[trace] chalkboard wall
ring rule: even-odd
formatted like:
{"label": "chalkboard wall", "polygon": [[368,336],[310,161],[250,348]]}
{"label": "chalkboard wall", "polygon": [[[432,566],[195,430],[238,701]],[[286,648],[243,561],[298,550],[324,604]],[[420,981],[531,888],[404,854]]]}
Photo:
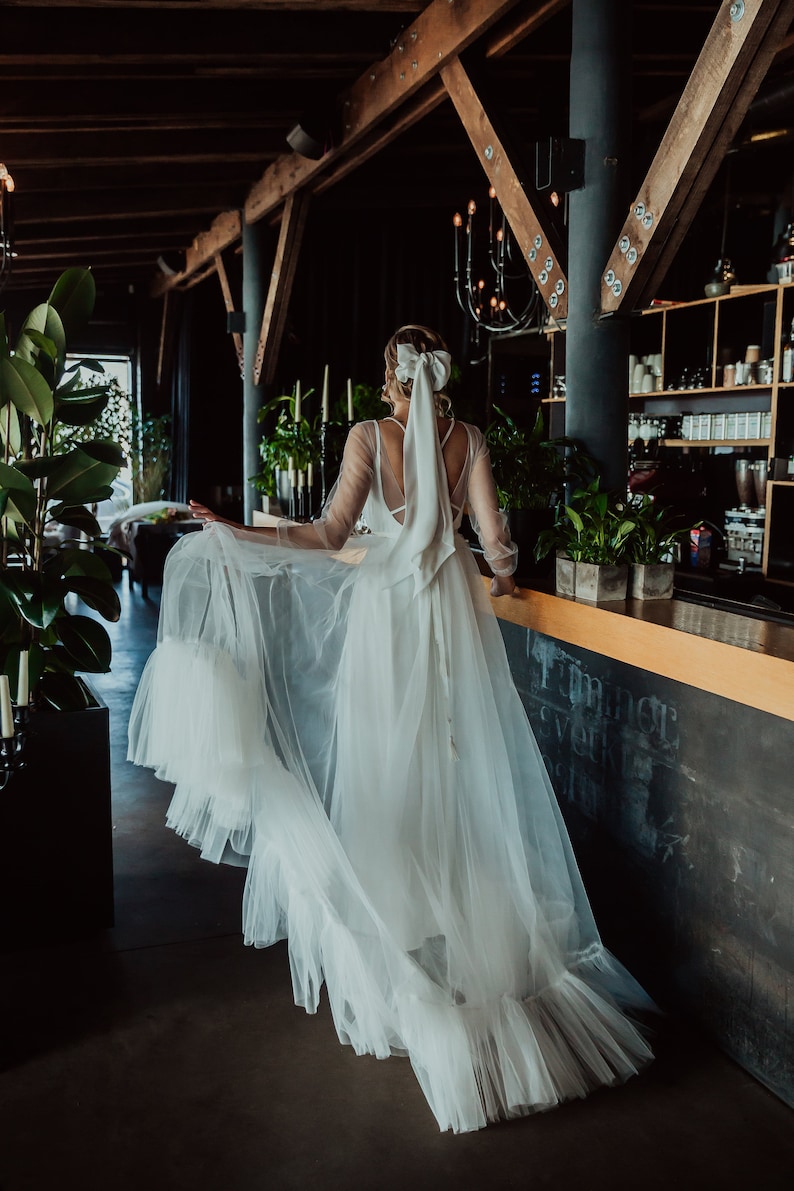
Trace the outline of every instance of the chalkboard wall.
{"label": "chalkboard wall", "polygon": [[794,1105],[794,1023],[787,1007],[794,1002],[794,723],[655,675],[651,656],[645,671],[506,622],[500,622],[514,677],[549,770],[605,940],[663,1006],[695,1019],[734,1059],[788,1103]]}

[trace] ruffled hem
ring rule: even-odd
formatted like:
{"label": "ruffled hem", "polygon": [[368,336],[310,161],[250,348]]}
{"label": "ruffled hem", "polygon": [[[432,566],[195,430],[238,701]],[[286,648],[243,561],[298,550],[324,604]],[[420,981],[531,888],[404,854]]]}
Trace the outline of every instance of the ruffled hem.
{"label": "ruffled hem", "polygon": [[638,1015],[659,1011],[629,973],[602,945],[594,945],[570,962],[546,988],[527,998],[505,995],[479,1005],[448,998],[409,955],[395,947],[373,911],[369,913],[369,930],[353,931],[342,922],[328,894],[328,874],[320,881],[288,875],[289,866],[270,841],[254,845],[244,897],[244,943],[262,948],[286,938],[295,1002],[311,1014],[317,1010],[323,983],[339,1040],[361,1054],[407,1056],[440,1129],[461,1133],[483,1128],[489,1123],[543,1111],[602,1087],[623,1083],[653,1060]]}

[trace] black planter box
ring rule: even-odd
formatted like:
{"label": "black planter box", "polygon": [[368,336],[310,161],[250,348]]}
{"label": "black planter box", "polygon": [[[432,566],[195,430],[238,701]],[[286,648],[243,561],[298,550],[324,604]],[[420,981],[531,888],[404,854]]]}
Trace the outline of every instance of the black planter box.
{"label": "black planter box", "polygon": [[77,938],[114,925],[109,709],[91,692],[95,705],[78,712],[32,711],[24,753],[25,767],[13,774],[0,794],[0,832],[4,843],[0,875],[0,949],[6,950]]}

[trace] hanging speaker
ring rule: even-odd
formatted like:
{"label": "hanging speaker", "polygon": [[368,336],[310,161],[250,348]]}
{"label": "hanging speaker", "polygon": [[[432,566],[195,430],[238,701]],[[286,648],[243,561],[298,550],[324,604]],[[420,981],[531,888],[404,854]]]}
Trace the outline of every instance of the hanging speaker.
{"label": "hanging speaker", "polygon": [[184,271],[186,264],[186,252],[183,250],[174,250],[163,253],[159,256],[156,263],[162,272],[167,276],[173,276]]}
{"label": "hanging speaker", "polygon": [[324,140],[317,135],[318,129],[312,130],[307,125],[307,121],[303,118],[295,125],[287,135],[287,141],[293,150],[302,156],[316,160],[321,158],[325,151]]}

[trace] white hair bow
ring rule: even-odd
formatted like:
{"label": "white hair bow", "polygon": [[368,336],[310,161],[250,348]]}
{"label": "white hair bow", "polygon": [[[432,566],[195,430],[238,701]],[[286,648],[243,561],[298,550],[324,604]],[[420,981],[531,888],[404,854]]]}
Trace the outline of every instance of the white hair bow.
{"label": "white hair bow", "polygon": [[451,354],[442,350],[418,353],[411,344],[397,344],[397,358],[398,362],[395,371],[396,378],[402,383],[415,378],[418,369],[422,364],[428,368],[430,375],[431,387],[433,392],[440,392],[449,378],[451,365]]}

